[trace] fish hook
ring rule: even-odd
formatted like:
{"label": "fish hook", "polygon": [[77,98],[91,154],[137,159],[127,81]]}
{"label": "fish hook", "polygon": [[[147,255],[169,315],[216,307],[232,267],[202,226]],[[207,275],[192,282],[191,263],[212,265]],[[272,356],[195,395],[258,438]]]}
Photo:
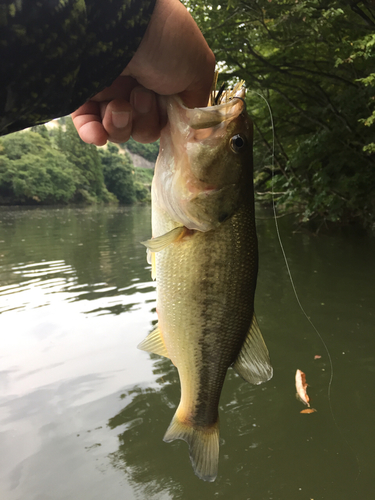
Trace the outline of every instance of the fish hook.
{"label": "fish hook", "polygon": [[221,86],[214,100],[214,104],[217,105],[219,104],[223,94],[225,90],[226,85],[225,81]]}
{"label": "fish hook", "polygon": [[242,101],[244,105],[244,110],[242,111],[246,111],[246,104],[245,100],[241,97],[237,96],[233,96],[232,99],[238,99]]}

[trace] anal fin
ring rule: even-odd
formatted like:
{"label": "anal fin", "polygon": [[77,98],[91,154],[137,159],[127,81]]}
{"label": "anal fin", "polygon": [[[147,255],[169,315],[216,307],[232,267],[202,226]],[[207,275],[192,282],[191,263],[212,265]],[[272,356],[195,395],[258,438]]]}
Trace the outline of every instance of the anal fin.
{"label": "anal fin", "polygon": [[270,363],[269,354],[261,333],[254,312],[251,326],[240,352],[233,366],[233,367],[238,374],[248,382],[256,385],[269,380],[273,374],[273,370]]}
{"label": "anal fin", "polygon": [[169,356],[163,340],[161,332],[158,325],[157,325],[155,329],[137,346],[139,349],[156,354],[169,358]]}

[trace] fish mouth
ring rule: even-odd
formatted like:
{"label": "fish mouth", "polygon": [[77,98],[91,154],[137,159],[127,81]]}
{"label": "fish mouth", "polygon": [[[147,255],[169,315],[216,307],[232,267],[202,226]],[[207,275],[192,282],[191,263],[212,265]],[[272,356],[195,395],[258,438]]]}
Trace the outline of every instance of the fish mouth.
{"label": "fish mouth", "polygon": [[230,95],[227,101],[220,104],[216,104],[201,108],[189,108],[184,105],[180,97],[175,96],[175,102],[179,109],[184,115],[184,121],[190,128],[195,130],[212,128],[229,121],[233,120],[246,110],[246,105],[244,100],[245,94],[245,90],[242,86],[238,91]]}

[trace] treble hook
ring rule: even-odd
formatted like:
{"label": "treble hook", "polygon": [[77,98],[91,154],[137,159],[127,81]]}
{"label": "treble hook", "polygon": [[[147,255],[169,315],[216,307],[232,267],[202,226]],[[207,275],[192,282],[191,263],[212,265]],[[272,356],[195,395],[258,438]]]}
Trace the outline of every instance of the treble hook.
{"label": "treble hook", "polygon": [[218,105],[220,101],[222,95],[225,89],[227,83],[223,82],[215,98],[215,105]]}
{"label": "treble hook", "polygon": [[235,97],[232,97],[232,99],[238,99],[242,101],[244,105],[244,109],[246,112],[246,104],[245,100],[241,97],[237,96],[233,96]]}

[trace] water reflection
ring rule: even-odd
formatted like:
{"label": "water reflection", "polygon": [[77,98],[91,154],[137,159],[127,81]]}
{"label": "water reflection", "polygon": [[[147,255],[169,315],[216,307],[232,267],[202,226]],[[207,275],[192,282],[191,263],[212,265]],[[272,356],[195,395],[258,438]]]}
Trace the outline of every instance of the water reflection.
{"label": "water reflection", "polygon": [[[180,391],[177,373],[170,361],[136,350],[136,345],[149,334],[155,319],[155,285],[151,280],[144,249],[139,243],[150,236],[150,207],[124,208],[0,210],[0,491],[5,500],[65,500],[100,499],[153,500],[166,499],[303,500],[311,498],[329,500],[373,500],[373,448],[375,405],[371,396],[374,379],[374,306],[375,300],[374,241],[360,234],[312,235],[293,234],[288,226],[282,227],[283,241],[303,305],[324,337],[333,359],[334,375],[329,402],[330,364],[321,342],[298,309],[282,259],[272,221],[259,220],[260,268],[255,308],[274,366],[274,378],[264,386],[251,387],[229,369],[220,403],[221,435],[219,476],[215,484],[204,483],[193,475],[185,442],[164,443],[162,439],[178,404]],[[294,395],[294,374],[297,367],[308,373],[309,394],[318,413],[304,416],[299,413],[302,407]]]}
{"label": "water reflection", "polygon": [[[354,495],[357,466],[355,457],[332,422],[331,416],[322,408],[315,420],[301,420],[299,404],[294,397],[286,396],[277,376],[273,386],[254,387],[242,381],[234,371],[229,369],[220,406],[221,432],[219,474],[215,483],[204,483],[194,476],[188,456],[188,446],[180,440],[168,445],[161,440],[175,411],[179,398],[179,384],[177,372],[169,360],[153,357],[153,371],[157,378],[157,387],[135,386],[120,395],[123,409],[108,421],[109,428],[118,431],[118,450],[109,455],[112,465],[123,471],[130,483],[136,485],[142,499],[154,498],[161,493],[166,493],[175,500],[202,498],[262,499],[327,498],[356,498],[344,495],[351,491]],[[342,485],[343,469],[348,476]]]}
{"label": "water reflection", "polygon": [[[140,251],[139,240],[149,237],[150,232],[149,223],[145,224],[145,211],[149,213],[148,207],[144,207],[142,218],[127,209],[87,210],[67,209],[12,211],[2,213],[2,237],[0,249],[0,258],[2,281],[4,285],[0,287],[0,313],[16,309],[23,310],[29,306],[33,308],[49,305],[53,299],[47,296],[57,293],[68,301],[92,300],[113,298],[111,305],[85,311],[100,314],[119,314],[130,310],[135,306],[134,295],[140,293],[149,293],[155,289],[153,284],[144,286],[144,282],[149,282],[149,268],[145,263],[144,252]],[[131,295],[133,299],[130,304],[122,304],[123,295]]]}

